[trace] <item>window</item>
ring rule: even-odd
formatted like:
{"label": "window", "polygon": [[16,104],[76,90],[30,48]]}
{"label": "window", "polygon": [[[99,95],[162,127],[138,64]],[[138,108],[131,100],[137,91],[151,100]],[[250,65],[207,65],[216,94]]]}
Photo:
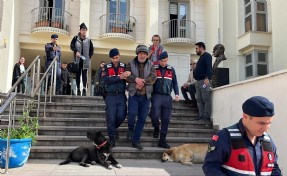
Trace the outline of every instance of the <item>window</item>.
{"label": "window", "polygon": [[245,0],[244,3],[244,8],[245,12],[244,15],[245,25],[245,32],[252,31],[261,31],[266,32],[267,30],[267,4],[266,0]]}
{"label": "window", "polygon": [[187,19],[187,13],[188,5],[187,3],[179,2],[170,2],[169,7],[170,24],[169,25],[169,37],[172,38],[189,38],[189,34],[187,31],[189,27],[189,22]]}
{"label": "window", "polygon": [[58,25],[63,25],[64,21],[65,1],[63,0],[48,0],[50,1],[44,0],[40,0],[39,3],[40,1],[39,16],[38,14],[39,21],[44,20],[48,21],[51,23],[52,27],[56,27],[56,23],[58,27]]}
{"label": "window", "polygon": [[107,13],[108,11],[107,21],[108,31],[117,32],[124,32],[121,30],[125,30],[127,26],[126,26],[129,22],[129,0],[108,0]]}
{"label": "window", "polygon": [[245,76],[246,78],[250,78],[258,76],[262,76],[268,74],[268,67],[267,52],[261,51],[256,51],[256,50],[251,53],[245,56]]}

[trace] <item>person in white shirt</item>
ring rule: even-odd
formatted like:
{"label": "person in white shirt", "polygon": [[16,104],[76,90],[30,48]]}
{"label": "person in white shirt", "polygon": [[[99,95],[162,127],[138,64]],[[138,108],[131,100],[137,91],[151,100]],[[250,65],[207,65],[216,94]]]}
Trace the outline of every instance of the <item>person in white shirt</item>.
{"label": "person in white shirt", "polygon": [[[197,61],[197,59],[193,59],[191,62],[191,70],[189,75],[188,78],[187,82],[183,84],[182,88],[181,86],[181,91],[183,96],[185,100],[185,104],[191,104],[191,106],[196,107],[196,102],[195,95],[196,91],[195,86],[195,79],[193,77],[193,70],[195,69]],[[191,99],[191,101],[189,98],[187,94],[187,92],[189,92]]]}
{"label": "person in white shirt", "polygon": [[[25,67],[24,65],[25,59],[24,57],[20,57],[19,62],[14,65],[13,74],[12,83],[12,87],[15,84],[20,77],[25,71]],[[18,84],[17,88],[17,92],[18,94],[21,90],[22,93],[25,93],[25,79],[24,79]]]}

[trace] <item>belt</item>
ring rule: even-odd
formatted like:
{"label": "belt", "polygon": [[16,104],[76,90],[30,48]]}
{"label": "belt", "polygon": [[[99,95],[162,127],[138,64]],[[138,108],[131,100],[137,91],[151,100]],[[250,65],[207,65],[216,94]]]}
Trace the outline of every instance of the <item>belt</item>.
{"label": "belt", "polygon": [[161,93],[156,92],[154,93],[153,92],[153,96],[155,94],[160,95],[169,95],[171,94]]}
{"label": "belt", "polygon": [[126,93],[122,92],[107,92],[106,95],[109,96],[113,96],[124,95]]}

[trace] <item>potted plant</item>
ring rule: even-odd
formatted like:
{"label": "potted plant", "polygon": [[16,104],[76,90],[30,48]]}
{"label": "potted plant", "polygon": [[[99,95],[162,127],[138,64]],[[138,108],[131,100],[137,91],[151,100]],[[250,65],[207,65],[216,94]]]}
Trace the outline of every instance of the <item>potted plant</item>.
{"label": "potted plant", "polygon": [[43,12],[42,15],[41,14],[37,22],[35,23],[36,27],[48,27],[49,26],[48,13],[49,12]]}
{"label": "potted plant", "polygon": [[[27,104],[24,108],[23,114],[18,118],[19,124],[19,126],[11,129],[10,134],[10,141],[9,164],[9,168],[11,168],[20,167],[24,165],[28,159],[30,151],[31,146],[35,139],[39,125],[38,124],[38,117],[30,117],[30,112],[34,106],[33,101],[29,100]],[[1,154],[0,155],[1,159],[0,160],[0,165],[3,169],[4,168],[6,164],[6,155],[7,143],[8,129],[5,129],[0,131],[0,150]]]}

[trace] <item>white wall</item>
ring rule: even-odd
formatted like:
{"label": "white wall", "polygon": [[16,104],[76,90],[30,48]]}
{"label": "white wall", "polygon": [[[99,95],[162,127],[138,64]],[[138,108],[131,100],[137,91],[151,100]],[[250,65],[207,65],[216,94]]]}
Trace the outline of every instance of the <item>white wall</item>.
{"label": "white wall", "polygon": [[3,1],[1,0],[0,3],[0,32],[2,27],[2,23],[3,9]]}
{"label": "white wall", "polygon": [[282,20],[287,18],[287,10],[286,12],[287,1],[285,0],[277,0],[271,2],[271,8],[272,28],[272,35],[273,55],[273,70],[276,71],[287,68],[287,61],[286,56],[287,58],[286,41],[286,37],[282,37],[287,33],[287,23],[284,23]]}
{"label": "white wall", "polygon": [[278,149],[279,161],[279,166],[284,168],[284,172],[283,176],[287,174],[287,157],[286,159],[287,154],[286,149],[287,143],[285,135],[286,133],[287,116],[286,114],[287,96],[286,98],[287,82],[286,80],[287,76],[287,69],[281,71],[270,74],[265,76],[252,79],[214,89],[212,92],[212,117],[214,125],[218,125],[220,129],[231,125],[239,121],[242,116],[242,103],[247,99],[253,96],[259,95],[267,97],[270,101],[274,103],[275,107],[275,115],[269,133],[276,144]]}
{"label": "white wall", "polygon": [[[168,64],[170,64],[175,70],[177,78],[179,90],[180,99],[183,99],[180,89],[180,87],[187,81],[188,73],[189,75],[190,65],[190,56],[191,55],[187,54],[169,53],[169,59]],[[174,91],[172,94],[172,97],[174,97]]]}

